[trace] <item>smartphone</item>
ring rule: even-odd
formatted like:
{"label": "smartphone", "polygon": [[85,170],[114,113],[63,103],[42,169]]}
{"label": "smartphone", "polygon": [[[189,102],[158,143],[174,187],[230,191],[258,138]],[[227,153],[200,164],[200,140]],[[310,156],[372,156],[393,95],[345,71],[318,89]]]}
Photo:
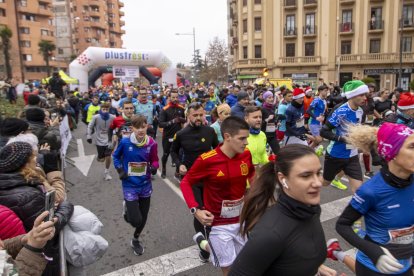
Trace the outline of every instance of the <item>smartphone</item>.
{"label": "smartphone", "polygon": [[57,113],[52,113],[51,116],[51,120],[54,121],[56,119],[57,115]]}
{"label": "smartphone", "polygon": [[45,193],[45,211],[49,211],[49,215],[44,219],[45,222],[53,220],[54,215],[55,197],[55,190]]}

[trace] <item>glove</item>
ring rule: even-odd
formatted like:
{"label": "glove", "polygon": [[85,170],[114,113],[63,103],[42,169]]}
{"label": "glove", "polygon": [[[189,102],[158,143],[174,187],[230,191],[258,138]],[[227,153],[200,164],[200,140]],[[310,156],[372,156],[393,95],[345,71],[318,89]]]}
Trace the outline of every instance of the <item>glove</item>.
{"label": "glove", "polygon": [[108,142],[107,148],[111,150],[113,149],[113,143],[112,142]]}
{"label": "glove", "polygon": [[43,155],[43,159],[44,159],[43,163],[43,168],[46,174],[53,171],[59,171],[58,162],[58,157],[57,153],[53,152],[48,152]]}
{"label": "glove", "polygon": [[152,175],[156,175],[157,173],[157,168],[155,168],[155,167],[151,165],[150,167],[150,171]]}
{"label": "glove", "polygon": [[116,169],[119,175],[119,179],[122,180],[124,180],[128,178],[128,175],[127,174],[122,167],[120,168],[118,168]]}
{"label": "glove", "polygon": [[88,140],[87,138],[87,142],[90,144],[92,144],[92,139],[90,137]]}
{"label": "glove", "polygon": [[395,259],[393,255],[388,251],[388,249],[381,247],[381,248],[385,254],[381,255],[378,260],[376,264],[376,268],[382,273],[387,274],[394,274],[400,271],[403,267],[403,265],[399,263],[397,259]]}

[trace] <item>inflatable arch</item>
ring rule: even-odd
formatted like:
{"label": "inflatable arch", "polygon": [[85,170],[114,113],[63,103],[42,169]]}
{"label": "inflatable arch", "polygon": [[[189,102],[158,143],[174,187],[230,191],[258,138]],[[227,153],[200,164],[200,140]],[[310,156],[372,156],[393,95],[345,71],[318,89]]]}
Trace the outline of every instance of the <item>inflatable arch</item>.
{"label": "inflatable arch", "polygon": [[176,85],[177,70],[173,66],[171,61],[159,50],[136,50],[115,48],[88,47],[83,53],[70,63],[69,68],[70,76],[79,80],[79,91],[83,92],[88,90],[88,73],[99,66],[122,65],[139,66],[153,66],[157,67],[161,70],[163,83]]}

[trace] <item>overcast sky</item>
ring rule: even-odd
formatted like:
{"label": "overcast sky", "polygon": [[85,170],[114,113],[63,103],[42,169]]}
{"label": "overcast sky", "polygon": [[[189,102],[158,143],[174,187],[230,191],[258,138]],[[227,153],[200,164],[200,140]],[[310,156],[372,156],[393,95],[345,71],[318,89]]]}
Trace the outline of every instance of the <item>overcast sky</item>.
{"label": "overcast sky", "polygon": [[174,33],[192,33],[193,27],[195,27],[196,49],[200,49],[202,57],[207,50],[209,42],[216,36],[227,41],[227,13],[226,0],[123,0],[125,5],[123,9],[125,13],[123,20],[126,20],[123,29],[127,32],[123,37],[123,47],[133,49],[159,49],[175,64],[179,62],[189,65],[192,59],[193,53],[193,35],[187,35],[178,36]]}

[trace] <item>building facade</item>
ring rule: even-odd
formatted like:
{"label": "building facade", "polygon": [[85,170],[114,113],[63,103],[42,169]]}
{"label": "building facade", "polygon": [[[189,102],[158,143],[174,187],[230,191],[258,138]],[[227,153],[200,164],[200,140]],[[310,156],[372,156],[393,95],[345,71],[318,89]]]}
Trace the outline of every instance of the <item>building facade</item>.
{"label": "building facade", "polygon": [[[89,46],[107,47],[118,48],[122,47],[122,35],[126,32],[120,28],[125,24],[121,19],[124,14],[120,9],[125,5],[119,0],[94,1],[82,0],[0,0],[0,28],[6,26],[12,30],[10,53],[13,77],[18,83],[27,80],[38,80],[47,77],[47,69],[42,56],[39,52],[38,44],[42,39],[52,42],[56,47],[50,58],[50,66],[55,69],[61,69],[66,70],[69,64],[76,56],[84,51]],[[6,77],[3,54],[1,52],[0,65],[0,80]]]}
{"label": "building facade", "polygon": [[[392,89],[399,84],[398,76],[401,56],[402,62],[402,85],[406,90],[413,76],[414,56],[412,52],[412,42],[414,34],[414,0],[298,0],[228,0],[228,26],[230,61],[230,72],[237,78],[245,82],[249,82],[261,76],[264,68],[268,68],[269,78],[291,78],[296,82],[310,83],[316,86],[320,77],[326,82],[334,82],[342,84],[354,78],[361,79],[368,76],[374,78],[379,87]],[[400,56],[400,40],[402,52]]]}

